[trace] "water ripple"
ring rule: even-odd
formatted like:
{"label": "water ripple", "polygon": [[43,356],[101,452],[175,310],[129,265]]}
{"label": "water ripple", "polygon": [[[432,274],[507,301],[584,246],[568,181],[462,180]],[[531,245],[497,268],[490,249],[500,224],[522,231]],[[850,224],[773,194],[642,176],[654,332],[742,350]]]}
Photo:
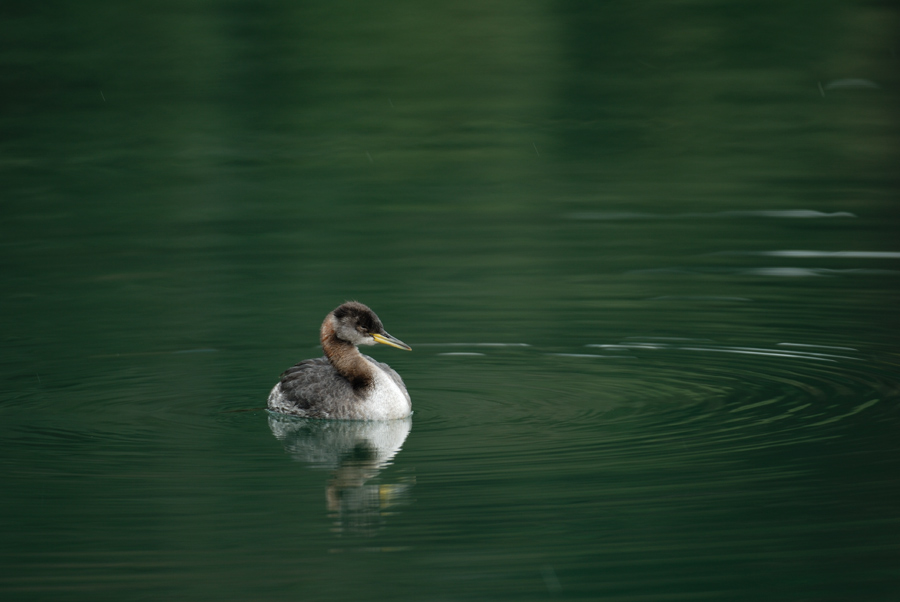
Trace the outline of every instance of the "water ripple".
{"label": "water ripple", "polygon": [[423,410],[430,430],[447,433],[447,449],[452,448],[457,435],[487,428],[485,452],[501,456],[513,446],[519,459],[531,454],[594,454],[599,446],[605,453],[628,454],[650,447],[673,454],[694,453],[709,446],[733,450],[778,446],[841,436],[844,422],[889,419],[900,393],[896,367],[850,347],[801,343],[779,343],[771,345],[724,345],[685,337],[633,339],[584,345],[597,353],[533,346],[517,354],[482,358],[488,361],[455,365],[459,372],[442,367],[447,381],[431,383],[439,391],[446,386],[448,400]]}
{"label": "water ripple", "polygon": [[856,218],[855,214],[842,211],[830,213],[804,209],[795,209],[793,210],[742,210],[711,212],[695,212],[667,214],[643,212],[579,212],[566,214],[566,218],[576,220],[626,220],[649,219],[657,220],[676,219],[740,218],[755,217],[791,219],[848,218]]}
{"label": "water ripple", "polygon": [[715,253],[715,255],[747,255],[777,257],[802,258],[841,258],[864,259],[896,259],[900,258],[900,252],[870,251],[828,251],[806,250],[775,250],[773,251],[750,251],[742,252],[740,251]]}

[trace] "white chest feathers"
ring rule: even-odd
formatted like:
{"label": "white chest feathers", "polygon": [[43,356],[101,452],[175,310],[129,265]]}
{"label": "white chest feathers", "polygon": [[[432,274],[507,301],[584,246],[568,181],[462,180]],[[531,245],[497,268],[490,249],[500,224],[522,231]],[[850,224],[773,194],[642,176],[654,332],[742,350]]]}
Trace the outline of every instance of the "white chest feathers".
{"label": "white chest feathers", "polygon": [[360,402],[359,414],[368,420],[392,420],[406,417],[411,414],[411,403],[408,394],[398,386],[396,382],[377,365],[372,364],[374,379],[373,385],[364,399]]}

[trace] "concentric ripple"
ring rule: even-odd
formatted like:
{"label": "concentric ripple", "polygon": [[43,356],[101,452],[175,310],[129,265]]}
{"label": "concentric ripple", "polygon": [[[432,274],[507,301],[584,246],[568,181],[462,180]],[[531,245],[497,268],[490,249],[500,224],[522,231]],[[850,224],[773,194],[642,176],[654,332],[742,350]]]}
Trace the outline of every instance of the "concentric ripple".
{"label": "concentric ripple", "polygon": [[837,437],[855,421],[892,419],[900,390],[896,367],[854,348],[786,342],[763,346],[719,344],[711,340],[635,338],[609,343],[590,343],[580,348],[553,350],[536,347],[478,349],[485,356],[462,356],[436,352],[434,370],[448,380],[435,383],[434,399],[421,400],[432,427],[459,433],[483,426],[501,434],[490,447],[525,445],[514,453],[560,451],[589,444],[602,446],[669,445],[679,439],[684,445],[723,446],[733,449],[787,445],[815,439]]}

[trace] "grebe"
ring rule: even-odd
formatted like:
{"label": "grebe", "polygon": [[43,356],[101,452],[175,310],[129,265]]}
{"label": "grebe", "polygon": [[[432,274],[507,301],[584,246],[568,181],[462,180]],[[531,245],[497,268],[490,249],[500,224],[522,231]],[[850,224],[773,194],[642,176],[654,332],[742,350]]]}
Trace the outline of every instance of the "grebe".
{"label": "grebe", "polygon": [[389,366],[359,352],[357,345],[372,345],[379,343],[405,350],[412,350],[409,346],[387,333],[377,315],[365,305],[357,302],[348,302],[341,305],[327,315],[321,326],[320,339],[326,356],[302,361],[285,371],[268,396],[268,409],[276,412],[309,418],[355,420],[393,420],[411,415],[411,401],[401,377]]}

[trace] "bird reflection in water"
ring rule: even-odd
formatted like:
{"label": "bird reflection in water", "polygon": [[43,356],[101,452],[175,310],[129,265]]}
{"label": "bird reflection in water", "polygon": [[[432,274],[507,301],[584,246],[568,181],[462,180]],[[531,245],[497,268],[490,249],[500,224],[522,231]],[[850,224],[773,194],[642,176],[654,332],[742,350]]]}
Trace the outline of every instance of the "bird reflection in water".
{"label": "bird reflection in water", "polygon": [[335,522],[335,531],[372,535],[397,506],[410,503],[410,491],[416,480],[411,476],[392,484],[370,483],[393,459],[400,450],[410,431],[412,424],[411,418],[387,421],[340,421],[304,419],[270,412],[268,421],[271,431],[282,443],[293,459],[319,469],[329,470],[331,474],[326,484],[326,502],[329,515]]}

